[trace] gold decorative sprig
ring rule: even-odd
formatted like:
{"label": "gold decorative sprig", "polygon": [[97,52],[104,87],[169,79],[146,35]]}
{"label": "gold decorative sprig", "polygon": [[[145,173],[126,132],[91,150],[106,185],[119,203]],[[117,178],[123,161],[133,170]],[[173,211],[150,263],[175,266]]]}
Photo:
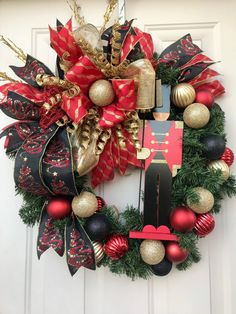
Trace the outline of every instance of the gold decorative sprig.
{"label": "gold decorative sprig", "polygon": [[116,8],[118,1],[116,0],[110,0],[105,12],[104,17],[103,25],[100,30],[100,34],[101,34],[105,31],[107,23],[108,23],[115,8]]}
{"label": "gold decorative sprig", "polygon": [[0,72],[0,81],[5,81],[16,82],[20,82],[10,77],[4,72]]}
{"label": "gold decorative sprig", "polygon": [[121,36],[120,32],[119,31],[120,26],[119,22],[116,22],[112,27],[112,36],[111,45],[112,49],[111,56],[111,61],[112,65],[116,66],[119,64],[121,49],[121,43],[117,42],[120,40]]}
{"label": "gold decorative sprig", "polygon": [[26,62],[26,59],[27,57],[21,48],[18,47],[9,39],[4,38],[4,36],[0,35],[0,42],[1,42],[7,46],[16,54],[17,58],[21,60],[22,62]]}
{"label": "gold decorative sprig", "polygon": [[[67,2],[72,11],[73,11],[75,19],[76,19],[77,23],[81,26],[85,24],[86,24],[86,22],[84,16],[81,15],[81,9],[80,5],[79,5],[77,0],[67,0]],[[69,2],[71,1],[72,3]]]}

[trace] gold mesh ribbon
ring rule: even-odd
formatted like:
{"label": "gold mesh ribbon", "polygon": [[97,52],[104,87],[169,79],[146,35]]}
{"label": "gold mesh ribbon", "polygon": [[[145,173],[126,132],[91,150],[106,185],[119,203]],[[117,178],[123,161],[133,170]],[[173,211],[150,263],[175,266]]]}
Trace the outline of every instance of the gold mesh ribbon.
{"label": "gold mesh ribbon", "polygon": [[87,116],[83,120],[81,125],[72,137],[72,143],[75,167],[80,176],[84,175],[91,171],[98,163],[99,157],[103,151],[107,142],[111,136],[111,129],[107,129],[103,130],[99,125],[99,116],[96,109],[92,107],[88,112]]}
{"label": "gold mesh ribbon", "polygon": [[155,105],[155,72],[151,63],[148,59],[140,59],[135,61],[129,65],[122,75],[122,78],[126,78],[134,80],[137,92],[137,109],[143,110],[147,110],[152,109]]}

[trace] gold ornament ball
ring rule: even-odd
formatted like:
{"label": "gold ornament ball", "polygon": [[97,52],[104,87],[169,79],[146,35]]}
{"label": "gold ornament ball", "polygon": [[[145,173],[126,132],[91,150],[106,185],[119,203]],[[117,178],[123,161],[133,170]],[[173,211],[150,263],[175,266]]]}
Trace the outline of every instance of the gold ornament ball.
{"label": "gold ornament ball", "polygon": [[100,261],[101,261],[105,254],[104,251],[104,245],[102,243],[94,241],[93,243],[92,241],[95,257],[95,261],[97,265]]}
{"label": "gold ornament ball", "polygon": [[195,203],[191,202],[188,198],[187,201],[187,203],[188,207],[192,209],[195,213],[201,214],[209,212],[213,207],[214,205],[214,197],[212,193],[206,189],[201,187],[195,187],[197,188],[193,188],[193,190],[199,197],[199,201]]}
{"label": "gold ornament ball", "polygon": [[92,193],[90,192],[84,191],[80,193],[80,195],[74,197],[72,201],[72,209],[75,215],[79,217],[84,218],[89,217],[94,214],[97,209],[97,200],[96,196]]}
{"label": "gold ornament ball", "polygon": [[193,86],[187,83],[180,83],[173,88],[171,94],[172,101],[174,104],[176,106],[180,108],[186,108],[186,107],[194,102],[196,95],[195,88],[194,90]]}
{"label": "gold ornament ball", "polygon": [[224,160],[214,160],[216,161],[211,161],[208,166],[211,169],[215,170],[219,170],[222,172],[222,176],[226,182],[227,179],[228,181],[228,179],[230,175],[230,171],[229,167]]}
{"label": "gold ornament ball", "polygon": [[184,110],[183,117],[183,119],[186,125],[191,128],[196,129],[198,129],[204,127],[209,121],[210,117],[210,113],[207,107],[204,105],[200,103],[194,103],[190,105]]}
{"label": "gold ornament ball", "polygon": [[105,80],[101,79],[94,82],[91,86],[89,90],[89,97],[90,99],[95,105],[100,106],[104,106],[108,105],[112,103],[115,97],[115,94],[111,83],[107,80]]}
{"label": "gold ornament ball", "polygon": [[140,253],[142,258],[144,262],[150,265],[154,265],[160,263],[163,259],[165,255],[165,248],[161,241],[151,240],[145,240],[141,243],[140,248]]}

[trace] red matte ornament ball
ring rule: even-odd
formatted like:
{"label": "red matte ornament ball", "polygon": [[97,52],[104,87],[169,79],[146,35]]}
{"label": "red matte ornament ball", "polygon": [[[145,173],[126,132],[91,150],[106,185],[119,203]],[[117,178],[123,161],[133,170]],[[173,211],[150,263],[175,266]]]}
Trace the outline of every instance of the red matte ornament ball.
{"label": "red matte ornament ball", "polygon": [[106,243],[104,248],[105,252],[105,253],[109,258],[113,260],[117,260],[124,256],[124,255],[128,250],[128,240],[125,236],[118,234],[113,234]]}
{"label": "red matte ornament ball", "polygon": [[203,104],[208,107],[208,109],[212,108],[212,107],[214,103],[214,96],[210,91],[204,90],[198,90],[200,91],[196,91],[196,95],[195,102]]}
{"label": "red matte ornament ball", "polygon": [[106,204],[103,198],[99,196],[96,196],[97,200],[97,211],[101,211],[102,209]]}
{"label": "red matte ornament ball", "polygon": [[193,229],[196,222],[196,216],[194,212],[190,209],[186,207],[181,206],[172,210],[171,214],[170,215],[170,223],[174,230],[180,232],[188,232],[192,230]]}
{"label": "red matte ornament ball", "polygon": [[203,237],[211,233],[215,226],[215,221],[213,215],[212,215],[208,213],[204,213],[206,214],[202,214],[198,215],[197,220],[194,227],[194,232],[199,236]]}
{"label": "red matte ornament ball", "polygon": [[71,214],[72,209],[71,204],[71,200],[65,197],[55,197],[49,200],[46,208],[48,215],[54,219],[62,219],[66,217]]}
{"label": "red matte ornament ball", "polygon": [[169,261],[176,263],[180,263],[184,262],[187,258],[188,256],[188,252],[182,248],[181,248],[177,242],[168,242],[165,249],[166,249],[166,256]]}
{"label": "red matte ornament ball", "polygon": [[234,160],[234,154],[232,150],[230,148],[226,147],[224,152],[220,159],[224,161],[225,161],[225,163],[229,166],[231,166],[233,164]]}

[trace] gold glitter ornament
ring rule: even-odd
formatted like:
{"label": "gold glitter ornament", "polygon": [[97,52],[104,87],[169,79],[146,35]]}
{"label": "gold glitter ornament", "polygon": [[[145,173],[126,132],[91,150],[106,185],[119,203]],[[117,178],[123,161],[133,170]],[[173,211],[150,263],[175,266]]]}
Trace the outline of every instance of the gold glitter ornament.
{"label": "gold glitter ornament", "polygon": [[102,80],[98,80],[92,84],[89,90],[89,97],[90,99],[95,105],[100,106],[104,106],[108,105],[112,103],[115,97],[115,94],[111,83],[107,80],[106,80],[100,79]]}
{"label": "gold glitter ornament", "polygon": [[75,215],[79,217],[84,218],[89,217],[94,214],[97,209],[97,200],[96,196],[92,193],[90,192],[84,191],[79,194],[79,195],[74,197],[72,201],[72,209]]}
{"label": "gold glitter ornament", "polygon": [[192,85],[191,85],[187,83],[180,83],[173,88],[171,94],[171,98],[174,105],[180,108],[186,108],[186,107],[194,102],[196,95],[195,90]]}
{"label": "gold glitter ornament", "polygon": [[94,251],[96,264],[98,264],[103,258],[105,254],[104,251],[104,245],[102,243],[95,241],[92,242],[92,243]]}
{"label": "gold glitter ornament", "polygon": [[209,212],[213,207],[214,205],[214,197],[212,193],[208,190],[204,188],[200,187],[195,187],[197,188],[193,188],[193,190],[199,197],[199,201],[195,203],[190,201],[187,197],[187,203],[188,207],[192,209],[195,213],[201,214]]}
{"label": "gold glitter ornament", "polygon": [[207,107],[204,105],[200,103],[194,103],[190,105],[184,110],[183,117],[183,119],[186,125],[191,128],[196,129],[198,129],[204,127],[209,121],[210,117],[210,113]]}
{"label": "gold glitter ornament", "polygon": [[142,258],[144,262],[150,265],[154,265],[160,263],[163,259],[165,255],[165,248],[161,241],[151,240],[145,240],[141,243],[140,248],[140,253]]}
{"label": "gold glitter ornament", "polygon": [[215,170],[219,170],[222,172],[222,176],[226,182],[227,179],[228,181],[228,179],[230,175],[230,171],[229,167],[226,163],[225,161],[221,160],[213,160],[215,161],[211,161],[208,166],[211,169]]}

